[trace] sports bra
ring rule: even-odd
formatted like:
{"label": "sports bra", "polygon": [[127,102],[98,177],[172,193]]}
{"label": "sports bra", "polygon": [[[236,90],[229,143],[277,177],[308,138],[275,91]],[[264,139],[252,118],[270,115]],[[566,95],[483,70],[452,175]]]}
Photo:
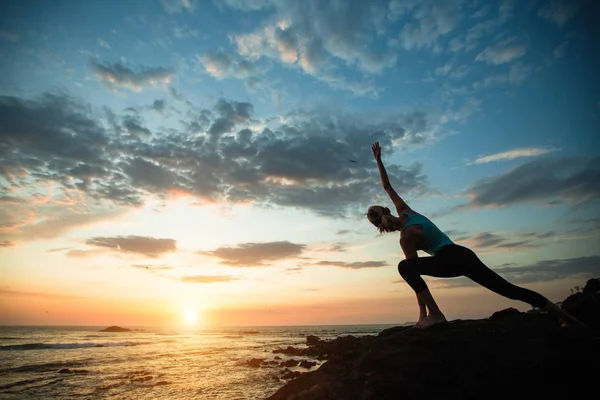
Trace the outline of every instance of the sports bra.
{"label": "sports bra", "polygon": [[402,214],[407,216],[407,220],[402,229],[402,232],[411,225],[420,225],[423,230],[423,241],[421,244],[421,249],[432,256],[444,246],[453,243],[446,234],[441,231],[437,226],[426,217],[420,214],[415,214],[404,212]]}

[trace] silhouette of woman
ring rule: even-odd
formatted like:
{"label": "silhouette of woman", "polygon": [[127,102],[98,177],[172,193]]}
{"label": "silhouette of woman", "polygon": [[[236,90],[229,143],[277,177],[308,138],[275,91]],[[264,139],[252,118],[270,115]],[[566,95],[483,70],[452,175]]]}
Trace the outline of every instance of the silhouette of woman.
{"label": "silhouette of woman", "polygon": [[[510,299],[523,301],[535,307],[545,310],[569,325],[585,326],[584,324],[539,293],[510,283],[485,265],[472,250],[456,244],[433,223],[426,217],[411,209],[392,187],[381,159],[381,148],[378,141],[371,147],[378,167],[383,187],[395,206],[398,216],[392,215],[389,208],[378,205],[371,206],[367,213],[368,220],[382,232],[400,231],[400,245],[406,257],[398,265],[399,273],[415,292],[419,307],[419,318],[414,328],[426,328],[447,321],[432,295],[421,275],[445,278],[465,276],[494,292]],[[417,250],[421,250],[429,254],[429,257],[418,257]]]}

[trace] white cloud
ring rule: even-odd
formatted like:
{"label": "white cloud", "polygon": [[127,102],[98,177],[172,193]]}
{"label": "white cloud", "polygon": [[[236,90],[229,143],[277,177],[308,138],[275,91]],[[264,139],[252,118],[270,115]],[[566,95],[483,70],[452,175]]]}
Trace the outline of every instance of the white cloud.
{"label": "white cloud", "polygon": [[[373,86],[360,80],[350,82],[334,76],[339,74],[341,69],[355,69],[364,74],[377,74],[395,65],[397,60],[397,52],[388,40],[383,48],[373,49],[373,43],[384,36],[391,22],[387,5],[377,2],[344,2],[333,4],[325,3],[319,0],[308,0],[301,2],[293,0],[279,0],[271,3],[265,2],[253,3],[252,9],[272,5],[274,12],[263,26],[251,32],[233,35],[230,38],[241,56],[254,60],[264,57],[280,62],[283,66],[300,70],[333,87],[346,89],[358,94],[363,93],[373,93]],[[229,1],[228,5],[238,8],[243,6],[237,1]],[[444,25],[444,16],[438,16],[439,24]]]}
{"label": "white cloud", "polygon": [[481,164],[499,161],[506,161],[513,160],[518,158],[527,157],[533,157],[556,151],[560,149],[546,148],[539,148],[533,147],[531,148],[518,148],[511,150],[498,153],[478,158],[470,164]]}
{"label": "white cloud", "polygon": [[512,37],[487,48],[477,55],[475,59],[477,61],[481,61],[496,65],[507,63],[517,59],[525,55],[527,50],[525,45],[521,44],[512,44],[516,38]]}
{"label": "white cloud", "polygon": [[100,38],[98,38],[98,43],[100,46],[109,50],[111,50],[111,48],[109,44]]}
{"label": "white cloud", "polygon": [[458,0],[456,1],[432,2],[426,2],[419,6],[412,16],[416,20],[405,24],[400,35],[404,48],[408,50],[426,47],[434,47],[439,38],[452,32],[459,24],[461,16],[462,1]]}

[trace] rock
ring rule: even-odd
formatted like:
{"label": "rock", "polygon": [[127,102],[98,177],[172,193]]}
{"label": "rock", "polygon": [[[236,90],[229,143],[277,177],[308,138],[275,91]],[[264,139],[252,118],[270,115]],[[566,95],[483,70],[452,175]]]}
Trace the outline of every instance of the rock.
{"label": "rock", "polygon": [[261,365],[264,361],[265,360],[257,358],[253,358],[244,362],[243,361],[243,365],[256,368],[260,367]]}
{"label": "rock", "polygon": [[299,366],[304,368],[309,369],[316,365],[317,363],[317,362],[305,360],[302,360],[299,364]]}
{"label": "rock", "polygon": [[588,280],[582,291],[571,295],[562,302],[561,307],[586,324],[591,328],[596,329],[600,329],[600,279],[593,278]]}
{"label": "rock", "polygon": [[[408,399],[480,399],[485,397],[502,398],[581,398],[589,391],[596,392],[597,372],[594,367],[600,358],[600,332],[592,329],[561,328],[559,321],[544,313],[524,313],[508,309],[495,313],[491,318],[476,320],[457,320],[423,330],[400,326],[384,330],[378,335],[358,338],[346,336],[327,341],[310,340],[315,346],[295,350],[304,355],[326,355],[327,361],[314,371],[306,372],[290,381],[265,400],[385,400]],[[293,371],[285,371],[283,376],[289,377]]]}
{"label": "rock", "polygon": [[284,369],[283,373],[280,377],[281,379],[286,380],[293,379],[298,377],[302,375],[302,372],[296,371],[292,371],[286,368],[287,369]]}
{"label": "rock", "polygon": [[280,363],[279,364],[280,367],[294,367],[298,365],[299,363],[299,361],[293,359],[289,359]]}
{"label": "rock", "polygon": [[120,326],[111,326],[109,327],[99,331],[102,332],[130,332],[131,330],[131,329],[119,327]]}
{"label": "rock", "polygon": [[309,335],[306,339],[307,341],[307,345],[310,346],[315,346],[321,344],[323,341],[319,338],[318,337],[313,335]]}

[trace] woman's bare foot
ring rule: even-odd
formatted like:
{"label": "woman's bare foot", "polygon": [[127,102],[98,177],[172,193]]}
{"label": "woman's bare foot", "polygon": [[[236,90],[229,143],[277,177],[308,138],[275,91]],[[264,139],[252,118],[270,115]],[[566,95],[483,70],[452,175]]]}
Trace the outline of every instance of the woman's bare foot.
{"label": "woman's bare foot", "polygon": [[421,326],[423,322],[427,316],[425,315],[420,315],[418,320],[413,326],[413,328],[421,328]]}
{"label": "woman's bare foot", "polygon": [[425,329],[438,324],[446,323],[447,321],[444,315],[443,314],[437,315],[435,314],[431,314],[421,321],[420,322],[419,329]]}

